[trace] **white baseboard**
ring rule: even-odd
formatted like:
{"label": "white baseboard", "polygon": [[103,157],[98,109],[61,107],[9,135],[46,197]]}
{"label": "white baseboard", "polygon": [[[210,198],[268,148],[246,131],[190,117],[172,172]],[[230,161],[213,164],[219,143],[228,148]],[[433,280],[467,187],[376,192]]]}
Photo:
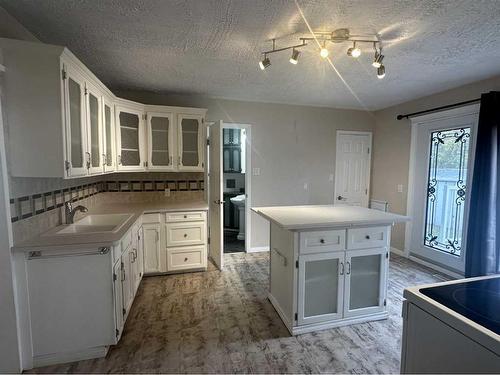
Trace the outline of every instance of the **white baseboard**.
{"label": "white baseboard", "polygon": [[107,346],[100,346],[98,347],[88,348],[83,350],[51,354],[36,356],[33,357],[33,367],[41,367],[51,365],[71,362],[91,359],[105,357],[108,351],[109,347]]}
{"label": "white baseboard", "polygon": [[291,334],[293,335],[293,328],[292,323],[288,318],[284,312],[282,310],[279,304],[275,298],[270,294],[272,293],[268,293],[268,298],[274,308],[280,317],[282,321],[290,333]]}
{"label": "white baseboard", "polygon": [[465,276],[447,269],[434,264],[435,263],[428,262],[417,257],[410,255],[409,254],[408,258],[413,261],[420,264],[437,271],[451,277],[455,279],[460,279],[465,278],[463,277]]}
{"label": "white baseboard", "polygon": [[268,246],[264,246],[262,247],[253,247],[248,249],[247,252],[247,253],[264,252],[269,252],[269,248]]}
{"label": "white baseboard", "polygon": [[292,335],[296,335],[328,329],[355,324],[367,322],[380,320],[384,320],[388,318],[388,313],[384,311],[385,312],[376,313],[365,316],[352,317],[348,318],[341,319],[329,322],[315,323],[302,326],[294,326],[292,329]]}
{"label": "white baseboard", "polygon": [[407,257],[407,256],[404,251],[393,247],[390,247],[390,252],[403,257]]}

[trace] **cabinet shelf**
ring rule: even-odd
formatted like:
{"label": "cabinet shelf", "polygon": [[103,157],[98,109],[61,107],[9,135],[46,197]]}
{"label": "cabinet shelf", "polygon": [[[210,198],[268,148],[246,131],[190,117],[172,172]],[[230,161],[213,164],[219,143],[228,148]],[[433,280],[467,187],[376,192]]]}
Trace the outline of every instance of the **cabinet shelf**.
{"label": "cabinet shelf", "polygon": [[126,126],[120,125],[120,128],[125,129],[131,130],[138,131],[138,128]]}

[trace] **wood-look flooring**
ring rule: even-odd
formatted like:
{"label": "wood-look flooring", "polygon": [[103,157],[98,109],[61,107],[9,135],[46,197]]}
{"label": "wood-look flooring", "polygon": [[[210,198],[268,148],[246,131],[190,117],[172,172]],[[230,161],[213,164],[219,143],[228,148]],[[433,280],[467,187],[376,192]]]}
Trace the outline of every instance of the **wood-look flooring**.
{"label": "wood-look flooring", "polygon": [[236,253],[225,255],[226,268],[222,273],[210,265],[208,272],[149,277],[143,279],[131,311],[120,344],[111,348],[106,358],[83,361],[35,369],[36,372],[53,373],[229,373],[398,373],[400,366],[400,353],[402,326],[401,310],[403,289],[408,286],[443,280],[443,276],[404,258],[393,256],[390,262],[388,305],[389,316],[387,320],[360,324],[291,337],[267,298],[268,272],[268,253]]}

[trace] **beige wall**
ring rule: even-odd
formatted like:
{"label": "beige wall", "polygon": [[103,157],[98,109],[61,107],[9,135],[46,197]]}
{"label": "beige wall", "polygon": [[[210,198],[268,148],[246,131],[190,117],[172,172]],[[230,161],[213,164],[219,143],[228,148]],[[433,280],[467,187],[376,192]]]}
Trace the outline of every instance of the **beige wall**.
{"label": "beige wall", "polygon": [[[410,120],[404,119],[399,121],[395,118],[399,114],[409,113],[477,98],[483,93],[495,90],[500,90],[500,76],[487,80],[481,81],[433,95],[408,102],[375,112],[375,117],[371,195],[373,199],[379,199],[388,201],[390,211],[397,213],[405,214],[406,210],[408,183],[411,134],[410,125]],[[398,249],[404,249],[404,223],[393,228],[391,245]],[[403,184],[403,193],[397,193],[397,184]]]}
{"label": "beige wall", "polygon": [[[224,122],[250,124],[252,128],[251,132],[252,142],[251,156],[252,168],[260,168],[260,176],[252,176],[252,206],[272,205],[323,204],[333,203],[333,182],[329,182],[329,175],[335,173],[335,138],[336,130],[344,129],[355,130],[372,130],[374,119],[370,113],[359,111],[324,108],[211,99],[182,96],[166,96],[142,92],[115,92],[121,97],[150,104],[159,104],[200,107],[208,109],[207,117],[209,121],[223,120]],[[251,247],[269,246],[269,227],[267,221],[252,213],[252,226]],[[304,190],[304,184],[308,184],[308,189]]]}

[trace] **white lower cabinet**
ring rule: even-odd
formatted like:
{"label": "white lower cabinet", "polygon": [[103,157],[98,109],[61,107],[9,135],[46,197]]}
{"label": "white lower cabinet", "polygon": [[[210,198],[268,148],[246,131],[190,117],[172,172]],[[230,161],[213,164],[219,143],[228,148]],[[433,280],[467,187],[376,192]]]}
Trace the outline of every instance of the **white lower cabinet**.
{"label": "white lower cabinet", "polygon": [[166,264],[163,260],[162,248],[160,239],[161,235],[161,223],[144,223],[142,228],[143,232],[144,256],[144,274],[151,274],[166,272]]}

